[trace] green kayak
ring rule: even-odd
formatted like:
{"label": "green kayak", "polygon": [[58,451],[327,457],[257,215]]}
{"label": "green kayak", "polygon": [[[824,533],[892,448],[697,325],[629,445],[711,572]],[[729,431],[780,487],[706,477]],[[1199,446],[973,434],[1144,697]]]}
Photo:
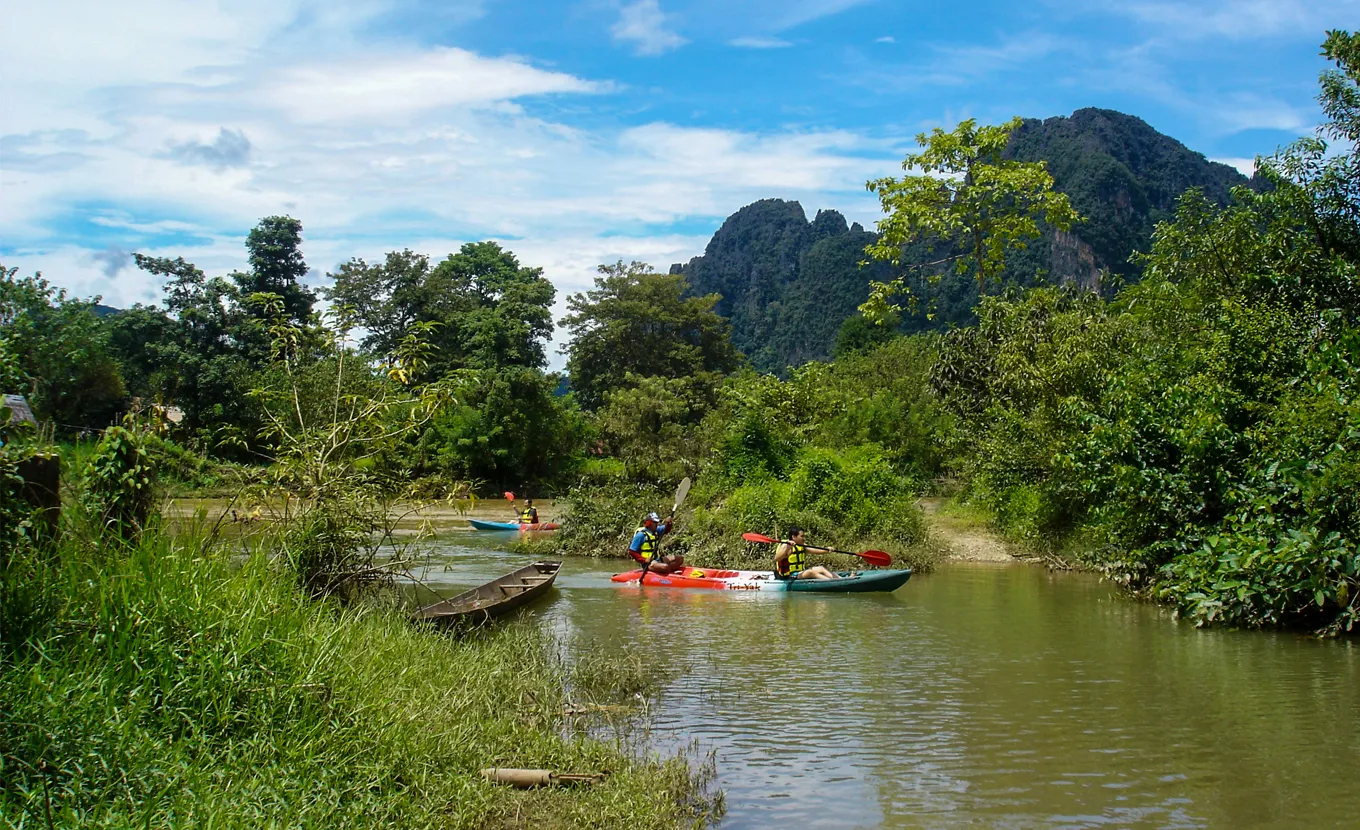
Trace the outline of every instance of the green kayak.
{"label": "green kayak", "polygon": [[912,574],[911,569],[894,569],[892,570],[872,570],[856,572],[837,572],[840,578],[821,580],[812,578],[785,581],[786,590],[791,592],[847,593],[862,592],[889,592],[895,590],[908,581]]}

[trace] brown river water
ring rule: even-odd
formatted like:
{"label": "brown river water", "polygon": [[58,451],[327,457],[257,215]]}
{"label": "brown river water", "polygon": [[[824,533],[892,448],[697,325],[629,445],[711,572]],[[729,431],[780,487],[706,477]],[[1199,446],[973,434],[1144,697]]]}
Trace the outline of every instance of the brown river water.
{"label": "brown river water", "polygon": [[[559,633],[564,641],[637,648],[679,671],[652,704],[652,747],[661,753],[692,744],[714,754],[728,809],[721,828],[819,828],[1360,827],[1360,653],[1352,642],[1324,642],[1292,634],[1195,630],[1159,608],[1131,601],[1089,574],[1055,573],[1033,565],[949,564],[888,595],[789,595],[641,588],[608,582],[623,560],[567,559],[552,594],[524,612]],[[420,579],[445,596],[526,564],[531,558],[497,549],[507,535],[453,532],[434,541],[434,559]]]}

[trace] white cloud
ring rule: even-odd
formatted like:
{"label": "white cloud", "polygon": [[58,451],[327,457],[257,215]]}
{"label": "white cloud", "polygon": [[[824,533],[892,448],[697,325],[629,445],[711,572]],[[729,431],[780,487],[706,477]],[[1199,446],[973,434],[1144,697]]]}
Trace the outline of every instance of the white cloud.
{"label": "white cloud", "polygon": [[[215,275],[244,266],[244,234],[263,216],[286,212],[303,220],[307,261],[322,273],[356,254],[372,259],[405,245],[439,257],[474,239],[501,239],[528,264],[544,266],[563,295],[589,286],[595,264],[620,258],[650,260],[659,270],[702,252],[710,230],[675,233],[667,226],[680,220],[706,228],[750,201],[767,197],[801,199],[809,211],[830,206],[870,224],[878,209],[862,182],[897,170],[898,150],[844,131],[699,129],[670,123],[582,128],[546,117],[534,96],[609,96],[613,84],[466,50],[377,41],[366,46],[356,24],[382,13],[383,3],[335,4],[318,33],[300,12],[304,0],[283,0],[255,7],[261,21],[236,21],[236,5],[193,19],[184,4],[147,0],[129,16],[141,21],[143,8],[180,16],[185,26],[128,26],[115,54],[69,52],[81,70],[50,69],[43,61],[9,62],[5,83],[45,90],[6,110],[0,123],[0,259],[27,272],[37,270],[83,297],[97,293],[116,306],[160,300],[159,282],[125,263],[130,251],[185,257]],[[164,39],[154,66],[140,63],[137,51],[151,48]],[[115,21],[98,6],[95,16],[110,28]],[[297,50],[311,36],[325,48]]]}
{"label": "white cloud", "polygon": [[487,58],[458,48],[437,48],[430,51],[395,55],[347,55],[330,61],[287,68],[266,83],[263,93],[269,102],[300,120],[315,122],[370,119],[405,115],[443,108],[493,103],[533,95],[598,91],[601,86],[561,73],[544,71],[510,58]]}
{"label": "white cloud", "polygon": [[876,38],[874,42],[884,44],[892,44],[896,42],[894,37],[890,36],[881,36],[883,37]]}
{"label": "white cloud", "polygon": [[759,49],[771,49],[784,48],[793,46],[792,42],[778,38],[766,36],[742,36],[728,41],[729,45],[740,48]]}
{"label": "white cloud", "polygon": [[781,31],[799,26],[821,18],[841,13],[859,5],[863,5],[874,0],[793,0],[786,4],[783,11],[776,19],[773,30]]}
{"label": "white cloud", "polygon": [[994,45],[935,45],[922,59],[900,64],[885,64],[881,60],[861,57],[852,82],[880,90],[909,91],[930,87],[964,86],[982,81],[1003,72],[1013,72],[1019,67],[1071,48],[1069,43],[1042,32],[1028,32],[1010,36]]}
{"label": "white cloud", "polygon": [[1223,158],[1214,158],[1209,160],[1233,167],[1247,177],[1253,176],[1255,172],[1256,158],[1244,158],[1227,157]]}
{"label": "white cloud", "polygon": [[636,54],[650,56],[659,55],[678,48],[688,41],[672,29],[672,17],[661,10],[658,0],[639,0],[635,3],[621,7],[619,20],[611,27],[611,33],[616,40],[633,44]]}
{"label": "white cloud", "polygon": [[1215,116],[1214,122],[1221,132],[1230,133],[1256,129],[1266,129],[1301,134],[1310,130],[1313,125],[1298,108],[1274,98],[1253,94],[1236,94],[1215,102],[1211,109]]}
{"label": "white cloud", "polygon": [[1216,37],[1245,40],[1310,32],[1320,37],[1323,30],[1347,16],[1360,12],[1360,2],[1353,0],[1202,0],[1187,1],[1159,0],[1132,2],[1120,0],[1105,0],[1099,6],[1111,13],[1129,17],[1154,28],[1167,38],[1177,40]]}

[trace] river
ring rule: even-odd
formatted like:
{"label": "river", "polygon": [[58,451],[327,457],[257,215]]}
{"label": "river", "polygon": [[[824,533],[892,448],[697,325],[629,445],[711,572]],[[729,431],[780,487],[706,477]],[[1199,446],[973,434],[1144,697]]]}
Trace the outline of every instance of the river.
{"label": "river", "polygon": [[[888,595],[791,595],[641,588],[608,582],[620,560],[567,559],[553,594],[528,610],[571,641],[640,648],[680,670],[654,706],[653,740],[661,752],[691,743],[716,755],[718,784],[727,794],[722,828],[1169,827],[1355,827],[1360,750],[1360,660],[1354,644],[1279,633],[1202,631],[1177,621],[1164,609],[1127,600],[1093,576],[1026,565],[947,565]],[[493,549],[471,534],[449,534],[435,543],[435,561],[421,579],[444,595],[520,567],[528,558]]]}

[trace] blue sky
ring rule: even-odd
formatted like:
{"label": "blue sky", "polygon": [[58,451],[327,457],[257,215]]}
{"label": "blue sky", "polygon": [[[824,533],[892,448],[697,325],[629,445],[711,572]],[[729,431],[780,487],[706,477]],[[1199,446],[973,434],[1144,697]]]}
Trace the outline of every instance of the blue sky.
{"label": "blue sky", "polygon": [[868,225],[878,216],[863,181],[893,171],[918,131],[968,118],[1053,117],[1090,105],[1133,113],[1209,157],[1243,165],[1315,127],[1318,48],[1326,29],[1360,26],[1360,0],[1034,0],[1030,2],[875,0],[585,0],[556,3],[480,0],[288,0],[79,2],[48,0],[6,11],[0,136],[0,261],[118,305],[156,300],[160,287],[129,264],[130,251],[187,256],[213,273],[242,265],[244,233],[262,216],[287,212],[303,220],[315,282],[342,260],[408,246],[439,257],[476,238],[502,239],[528,264],[542,266],[564,294],[588,286],[594,264],[619,258],[648,260],[660,268],[697,254],[725,216],[758,197],[798,198],[809,212],[831,206]]}

